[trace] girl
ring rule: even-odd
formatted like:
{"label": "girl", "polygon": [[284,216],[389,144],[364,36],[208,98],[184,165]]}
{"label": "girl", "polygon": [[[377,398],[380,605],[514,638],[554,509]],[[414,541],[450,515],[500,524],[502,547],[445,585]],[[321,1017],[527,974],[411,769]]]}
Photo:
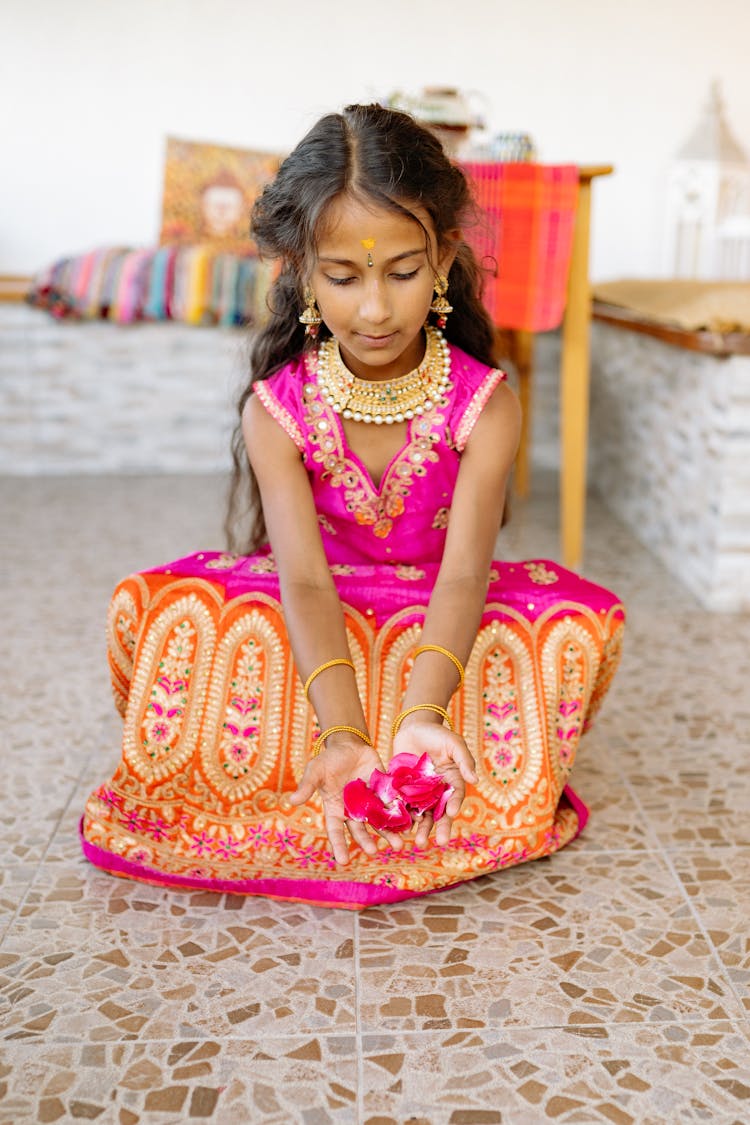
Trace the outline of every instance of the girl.
{"label": "girl", "polygon": [[[251,381],[241,397],[228,528],[234,536],[244,496],[252,522],[241,555],[204,552],[124,581],[115,593],[110,612],[110,665],[124,724],[123,758],[114,778],[91,795],[82,824],[83,850],[92,861],[117,874],[179,886],[266,895],[357,908],[430,891],[557,850],[582,829],[587,809],[566,784],[581,730],[603,696],[618,658],[623,612],[612,594],[544,561],[506,564],[491,561],[519,433],[519,404],[492,360],[493,329],[480,301],[480,270],[461,232],[472,208],[466,181],[435,138],[406,115],[376,106],[353,106],[322,119],[299,144],[254,207],[252,228],[262,254],[281,263],[271,296],[271,319],[254,340]],[[436,822],[421,794],[445,791]],[[401,754],[401,771],[383,776],[388,759]],[[364,787],[380,777],[382,799]]]}

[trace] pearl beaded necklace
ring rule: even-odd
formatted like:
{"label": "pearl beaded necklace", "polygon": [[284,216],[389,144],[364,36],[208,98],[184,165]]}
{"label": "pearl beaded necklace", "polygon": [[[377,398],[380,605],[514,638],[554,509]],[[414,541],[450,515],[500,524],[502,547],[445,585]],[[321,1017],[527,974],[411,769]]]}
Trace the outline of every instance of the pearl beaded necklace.
{"label": "pearl beaded necklace", "polygon": [[408,421],[432,408],[445,392],[450,378],[450,355],[447,343],[439,329],[426,325],[426,346],[424,358],[418,368],[399,378],[382,382],[358,378],[347,369],[341,357],[338,341],[334,338],[327,339],[318,347],[317,378],[324,399],[334,411],[344,418],[367,424],[388,425]]}

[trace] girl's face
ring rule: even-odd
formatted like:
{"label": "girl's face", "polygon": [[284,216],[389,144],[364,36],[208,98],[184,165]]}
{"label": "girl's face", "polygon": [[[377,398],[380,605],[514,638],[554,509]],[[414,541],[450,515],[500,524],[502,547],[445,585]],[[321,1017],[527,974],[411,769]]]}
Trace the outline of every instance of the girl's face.
{"label": "girl's face", "polygon": [[[417,367],[424,354],[423,328],[433,296],[436,271],[447,276],[456,252],[454,244],[439,256],[433,224],[428,214],[419,207],[412,208],[429,233],[429,257],[423,230],[408,217],[344,195],[331,205],[317,248],[317,255],[310,279],[322,318],[332,334],[338,338],[343,360],[357,377],[382,380],[405,374]],[[459,231],[451,232],[453,243],[459,239]]]}

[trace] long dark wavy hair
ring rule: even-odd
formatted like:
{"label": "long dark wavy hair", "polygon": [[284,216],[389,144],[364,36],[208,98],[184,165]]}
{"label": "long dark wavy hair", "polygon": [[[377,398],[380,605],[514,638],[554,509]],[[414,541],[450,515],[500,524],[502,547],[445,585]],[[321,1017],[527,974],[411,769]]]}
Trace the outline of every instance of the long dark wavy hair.
{"label": "long dark wavy hair", "polygon": [[[304,307],[303,288],[313,262],[317,239],[331,204],[345,193],[408,217],[422,228],[429,251],[428,232],[411,208],[419,206],[430,215],[440,251],[447,245],[448,233],[476,221],[475,207],[465,176],[447,157],[438,139],[407,114],[376,105],[348,105],[342,113],[323,116],[299,143],[254,204],[250,227],[262,258],[279,260],[281,268],[268,294],[269,318],[252,340],[250,352],[250,378],[237,400],[240,417],[232,437],[233,463],[225,528],[230,548],[251,554],[267,540],[258,485],[247,458],[241,427],[241,414],[256,382],[265,379],[313,344],[298,319]],[[461,241],[449,275],[449,299],[453,309],[444,333],[447,339],[481,361],[493,365],[494,327],[481,301],[482,272],[471,248]],[[320,339],[329,334],[324,323],[320,330]]]}

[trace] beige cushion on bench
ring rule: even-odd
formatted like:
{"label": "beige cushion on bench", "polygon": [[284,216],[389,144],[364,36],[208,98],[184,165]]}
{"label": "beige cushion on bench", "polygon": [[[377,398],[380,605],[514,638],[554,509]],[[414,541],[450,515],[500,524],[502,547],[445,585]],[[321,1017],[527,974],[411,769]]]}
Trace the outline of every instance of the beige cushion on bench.
{"label": "beige cushion on bench", "polygon": [[750,283],[679,280],[619,280],[595,285],[592,294],[594,300],[626,309],[630,313],[654,323],[674,326],[687,331],[706,330],[719,333],[738,332],[750,332]]}

